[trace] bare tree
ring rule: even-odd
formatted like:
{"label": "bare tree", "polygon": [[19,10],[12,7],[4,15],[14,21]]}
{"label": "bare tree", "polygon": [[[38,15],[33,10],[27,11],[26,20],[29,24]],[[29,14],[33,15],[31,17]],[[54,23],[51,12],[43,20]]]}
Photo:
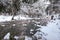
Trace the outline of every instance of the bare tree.
{"label": "bare tree", "polygon": [[17,10],[18,12],[20,8],[20,0],[12,0],[11,4],[11,8],[13,16],[12,19],[13,20],[15,15],[17,14]]}

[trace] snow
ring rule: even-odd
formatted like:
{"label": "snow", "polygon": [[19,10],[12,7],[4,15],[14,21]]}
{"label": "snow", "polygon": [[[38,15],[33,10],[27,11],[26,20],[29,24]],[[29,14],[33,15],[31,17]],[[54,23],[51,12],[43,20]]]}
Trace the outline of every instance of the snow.
{"label": "snow", "polygon": [[[34,18],[26,17],[23,15],[18,15],[13,17],[15,18],[13,19],[18,20],[25,20],[36,19],[41,19],[39,18]],[[0,15],[0,22],[11,21],[11,20],[13,16],[8,16]]]}
{"label": "snow", "polygon": [[[0,15],[0,22],[11,21],[11,20],[13,16],[8,16]],[[22,20],[33,19],[28,17],[27,17],[19,15],[18,15],[13,18],[16,20]]]}
{"label": "snow", "polygon": [[[37,32],[35,35],[38,39],[39,35],[42,37],[42,40],[60,40],[60,20],[56,19],[57,20],[52,20],[49,22],[48,22],[47,26],[42,26],[40,25],[41,28],[37,29],[42,31],[41,32]],[[41,36],[41,34],[42,34],[42,35]]]}
{"label": "snow", "polygon": [[4,38],[5,39],[9,39],[10,33],[7,33]]}
{"label": "snow", "polygon": [[34,31],[32,28],[30,31]]}
{"label": "snow", "polygon": [[60,40],[60,28],[59,30],[60,26],[60,20],[54,20],[56,21],[53,20],[49,22],[48,23],[46,27],[42,27],[41,31],[45,33],[46,34],[48,35],[43,35],[43,37],[44,37],[48,40]]}
{"label": "snow", "polygon": [[10,21],[12,17],[13,16],[8,16],[0,15],[0,22]]}
{"label": "snow", "polygon": [[14,36],[15,39],[17,40],[19,37],[18,36]]}
{"label": "snow", "polygon": [[38,38],[42,38],[42,33],[40,32],[35,32],[37,33],[33,35],[37,37],[38,40]]}
{"label": "snow", "polygon": [[25,36],[25,40],[32,40],[32,38],[27,36]]}
{"label": "snow", "polygon": [[19,20],[25,20],[30,19],[32,18],[26,17],[23,15],[18,15],[14,17],[14,19]]}

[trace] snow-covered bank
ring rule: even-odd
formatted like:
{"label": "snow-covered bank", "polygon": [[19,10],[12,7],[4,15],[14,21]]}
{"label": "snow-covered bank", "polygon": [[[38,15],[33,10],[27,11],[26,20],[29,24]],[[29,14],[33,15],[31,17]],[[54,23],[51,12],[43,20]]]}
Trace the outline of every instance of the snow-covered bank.
{"label": "snow-covered bank", "polygon": [[44,35],[42,36],[48,40],[60,40],[60,20],[54,20],[56,21],[53,20],[49,22],[48,23],[46,27],[42,27],[41,30],[43,32],[46,34],[48,35]]}
{"label": "snow-covered bank", "polygon": [[13,16],[6,16],[0,15],[0,22],[11,21],[12,17]]}
{"label": "snow-covered bank", "polygon": [[25,17],[24,15],[18,15],[14,17],[14,19],[19,20],[24,20],[33,19],[29,17]]}
{"label": "snow-covered bank", "polygon": [[[13,16],[8,16],[0,15],[0,22],[11,21],[11,20]],[[13,18],[16,20],[24,20],[31,19],[33,18],[26,17],[19,15],[18,15]]]}
{"label": "snow-covered bank", "polygon": [[[13,19],[18,20],[26,20],[35,19],[39,19],[41,18],[36,18],[26,17],[23,15],[17,15],[13,17],[15,18]],[[8,16],[0,15],[0,22],[2,22],[11,21],[13,16]]]}

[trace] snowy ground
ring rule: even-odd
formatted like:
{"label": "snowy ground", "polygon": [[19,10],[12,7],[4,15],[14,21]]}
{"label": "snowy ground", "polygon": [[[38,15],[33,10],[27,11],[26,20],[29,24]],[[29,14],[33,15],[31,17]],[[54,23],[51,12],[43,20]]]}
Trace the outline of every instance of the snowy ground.
{"label": "snowy ground", "polygon": [[[49,22],[48,22],[47,26],[40,26],[42,27],[37,30],[41,30],[41,32],[37,32],[35,35],[37,38],[38,40],[39,40],[41,39],[38,39],[39,37],[43,37],[42,38],[41,40],[56,40],[60,40],[60,20],[56,19],[57,20],[52,20]],[[27,38],[26,38],[27,40],[29,39]],[[42,34],[42,35],[41,36],[41,34]],[[31,40],[31,39],[30,38],[30,40]]]}
{"label": "snowy ground", "polygon": [[[52,20],[49,22],[48,22],[47,26],[41,26],[40,30],[44,33],[43,34],[42,36],[48,40],[60,40],[60,20],[56,19],[57,20]],[[9,21],[11,21],[12,16],[6,16],[0,15],[0,22]],[[17,16],[14,18],[17,19],[19,17]],[[26,19],[24,16],[23,19]],[[40,32],[38,32],[37,37],[39,33]],[[21,17],[21,19],[22,19],[22,18]]]}
{"label": "snowy ground", "polygon": [[49,22],[48,22],[47,26],[41,28],[41,31],[45,33],[45,34],[47,34],[42,36],[48,40],[60,40],[60,20],[54,20],[56,21],[52,20]]}

